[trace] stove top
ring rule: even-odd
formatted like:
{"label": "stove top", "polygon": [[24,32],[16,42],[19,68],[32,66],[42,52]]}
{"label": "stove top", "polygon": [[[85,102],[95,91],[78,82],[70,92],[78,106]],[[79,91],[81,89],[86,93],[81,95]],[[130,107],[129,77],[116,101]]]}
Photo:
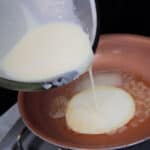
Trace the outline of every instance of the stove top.
{"label": "stove top", "polygon": [[[23,122],[22,119],[19,119],[8,133],[5,137],[0,144],[0,150],[65,150],[65,149],[48,143],[39,138],[30,132]],[[144,142],[140,144],[127,148],[121,149],[124,150],[149,150],[150,148],[150,140],[145,142]]]}
{"label": "stove top", "polygon": [[30,132],[26,126],[24,124],[22,120],[23,119],[19,119],[8,133],[5,137],[0,144],[0,150],[62,150],[62,148],[57,147],[42,140]]}

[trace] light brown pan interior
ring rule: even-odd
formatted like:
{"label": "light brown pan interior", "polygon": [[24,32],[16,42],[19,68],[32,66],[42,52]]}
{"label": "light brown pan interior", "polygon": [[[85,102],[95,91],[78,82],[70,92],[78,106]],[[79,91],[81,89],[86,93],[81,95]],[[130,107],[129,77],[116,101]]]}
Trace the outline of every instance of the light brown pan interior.
{"label": "light brown pan interior", "polygon": [[[134,144],[145,140],[150,139],[150,117],[140,124],[138,127],[134,128],[130,126],[125,132],[109,135],[84,135],[75,133],[68,129],[65,122],[65,119],[53,119],[49,116],[50,106],[53,99],[58,95],[65,96],[69,98],[74,94],[72,90],[74,86],[74,82],[66,86],[42,92],[30,92],[28,93],[24,92],[20,92],[18,97],[19,109],[23,119],[26,124],[35,134],[39,136],[43,139],[51,143],[59,145],[63,147],[75,149],[106,149],[111,148],[122,147]],[[93,66],[94,70],[107,70],[118,69],[122,71],[133,72],[144,78],[147,83],[150,84],[150,39],[141,36],[117,34],[115,35],[104,35],[100,37],[100,41],[96,52],[95,59]]]}

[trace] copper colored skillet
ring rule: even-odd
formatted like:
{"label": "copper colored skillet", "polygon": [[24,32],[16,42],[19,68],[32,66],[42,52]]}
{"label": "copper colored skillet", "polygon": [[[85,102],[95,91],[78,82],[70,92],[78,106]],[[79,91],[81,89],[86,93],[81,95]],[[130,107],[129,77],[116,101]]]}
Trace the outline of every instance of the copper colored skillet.
{"label": "copper colored skillet", "polygon": [[[24,92],[20,92],[18,96],[19,109],[23,119],[29,129],[34,133],[46,141],[66,148],[77,149],[114,149],[122,147],[126,147],[146,140],[150,139],[150,116],[136,128],[130,127],[124,132],[111,135],[84,135],[75,133],[69,130],[66,125],[64,118],[60,119],[53,119],[49,116],[50,106],[54,98],[58,95],[65,96],[69,98],[73,95],[72,89],[74,86],[74,81],[72,83],[63,87],[42,92],[32,92],[28,93]],[[94,70],[101,70],[118,69],[122,71],[126,71],[135,73],[139,75],[150,85],[150,39],[145,37],[134,35],[129,35],[119,34],[111,35],[104,35],[100,37],[100,41],[96,52],[94,64]]]}

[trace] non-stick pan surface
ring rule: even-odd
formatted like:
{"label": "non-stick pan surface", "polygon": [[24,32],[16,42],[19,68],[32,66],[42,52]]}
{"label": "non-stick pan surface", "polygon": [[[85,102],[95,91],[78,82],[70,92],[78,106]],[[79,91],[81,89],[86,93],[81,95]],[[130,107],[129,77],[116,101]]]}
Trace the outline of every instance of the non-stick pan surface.
{"label": "non-stick pan surface", "polygon": [[[37,92],[20,92],[18,97],[19,109],[23,119],[26,124],[31,131],[43,139],[49,142],[66,148],[77,149],[107,149],[111,148],[115,149],[118,147],[125,147],[131,145],[150,139],[150,116],[143,122],[141,122],[138,126],[134,127],[130,126],[131,121],[128,126],[128,129],[123,132],[110,135],[104,135],[106,134],[98,135],[84,135],[75,133],[69,130],[65,122],[65,118],[59,119],[55,119],[51,118],[49,114],[52,101],[58,96],[64,96],[70,98],[74,94],[72,90],[74,86],[79,81],[75,81],[70,84],[63,87],[52,89],[47,91]],[[144,37],[132,35],[127,35],[119,34],[115,35],[104,35],[100,37],[100,41],[96,52],[95,59],[93,66],[93,70],[101,70],[118,69],[122,71],[126,71],[135,73],[142,77],[146,82],[146,83],[150,84],[150,39]]]}

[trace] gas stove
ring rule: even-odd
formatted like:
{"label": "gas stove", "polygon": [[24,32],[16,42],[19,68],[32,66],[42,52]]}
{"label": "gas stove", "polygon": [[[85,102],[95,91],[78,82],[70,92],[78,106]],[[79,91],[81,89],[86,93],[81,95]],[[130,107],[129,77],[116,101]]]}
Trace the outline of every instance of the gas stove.
{"label": "gas stove", "polygon": [[[33,134],[26,126],[22,120],[18,110],[18,108],[17,104],[15,105],[1,117],[0,118],[0,150],[65,150],[65,149],[54,145],[46,142]],[[124,148],[123,150],[149,150],[150,148],[150,140],[145,142],[144,142],[128,148]],[[3,132],[3,137],[2,135]]]}
{"label": "gas stove", "polygon": [[58,147],[48,143],[42,140],[30,132],[23,122],[22,119],[19,119],[8,133],[5,137],[0,144],[0,150],[63,150],[63,148]]}
{"label": "gas stove", "polygon": [[[5,137],[0,144],[0,150],[65,150],[65,149],[51,144],[44,141],[30,132],[23,122],[22,119],[19,119],[8,133]],[[125,150],[149,150],[150,148],[150,141],[148,141],[131,147],[123,149]]]}

